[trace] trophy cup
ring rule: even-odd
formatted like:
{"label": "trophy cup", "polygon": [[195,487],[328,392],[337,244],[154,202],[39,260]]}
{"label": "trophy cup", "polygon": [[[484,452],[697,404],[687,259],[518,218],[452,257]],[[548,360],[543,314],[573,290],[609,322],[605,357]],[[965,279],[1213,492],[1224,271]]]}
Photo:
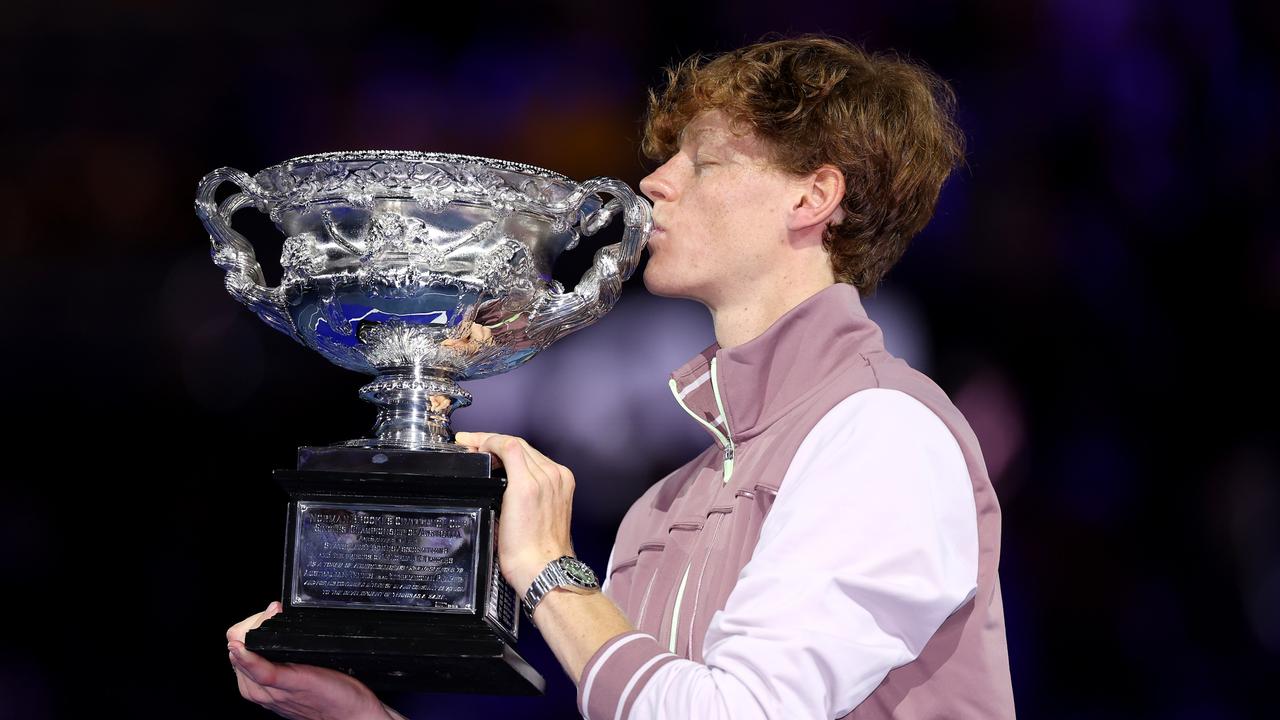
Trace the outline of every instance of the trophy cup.
{"label": "trophy cup", "polygon": [[[470,156],[394,151],[323,153],[293,159],[251,175],[226,167],[200,180],[195,209],[210,236],[213,260],[226,274],[226,289],[267,323],[343,367],[377,376],[359,392],[378,409],[372,435],[332,445],[298,448],[296,468],[273,472],[288,497],[282,612],[247,634],[247,647],[273,661],[313,664],[342,670],[379,689],[540,695],[545,680],[515,652],[520,602],[498,568],[496,524],[506,480],[487,455],[454,445],[449,415],[472,399],[457,383],[515,369],[555,341],[597,320],[615,305],[623,282],[633,273],[652,227],[649,204],[620,181],[603,177],[577,183],[559,174],[524,164]],[[268,288],[250,242],[230,226],[234,214],[249,205],[267,214],[284,235],[281,284]],[[570,292],[551,278],[557,256],[610,223],[621,210],[625,225],[621,241],[598,250],[593,265]],[[214,195],[225,182],[239,189],[219,202]]]}

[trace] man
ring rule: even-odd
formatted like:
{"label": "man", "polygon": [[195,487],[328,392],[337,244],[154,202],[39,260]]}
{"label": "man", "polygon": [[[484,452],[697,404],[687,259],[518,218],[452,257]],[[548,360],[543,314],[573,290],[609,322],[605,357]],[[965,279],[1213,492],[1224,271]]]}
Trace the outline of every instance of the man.
{"label": "man", "polygon": [[[587,718],[797,718],[804,717],[1001,718],[1014,716],[998,581],[999,511],[976,439],[961,415],[934,383],[885,351],[880,330],[861,308],[860,293],[870,292],[931,217],[941,184],[963,155],[948,86],[922,67],[822,37],[764,42],[705,61],[694,58],[672,70],[661,95],[651,93],[643,149],[663,164],[639,185],[654,204],[654,227],[644,281],[654,294],[695,299],[711,310],[717,342],[671,376],[674,399],[714,438],[712,447],[652,487],[628,512],[613,548],[603,592],[566,586],[535,594],[534,622],[579,690],[579,708]],[[508,471],[498,549],[504,574],[520,595],[573,552],[569,537],[573,474],[516,437],[459,432],[458,442],[495,455]],[[242,694],[289,717],[400,717],[354,679],[319,668],[274,665],[243,649],[243,634],[279,609],[275,604],[227,633]]]}

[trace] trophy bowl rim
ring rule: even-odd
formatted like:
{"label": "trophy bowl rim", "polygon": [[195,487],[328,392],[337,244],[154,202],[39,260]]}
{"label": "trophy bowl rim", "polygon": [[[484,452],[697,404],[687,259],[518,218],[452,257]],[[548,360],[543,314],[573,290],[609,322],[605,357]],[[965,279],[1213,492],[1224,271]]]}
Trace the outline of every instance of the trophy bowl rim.
{"label": "trophy bowl rim", "polygon": [[299,156],[265,167],[254,175],[268,174],[274,171],[291,173],[301,167],[329,162],[368,162],[391,161],[484,165],[494,170],[524,174],[577,186],[577,182],[562,174],[531,164],[483,156],[452,153],[405,150],[348,150],[317,153]]}

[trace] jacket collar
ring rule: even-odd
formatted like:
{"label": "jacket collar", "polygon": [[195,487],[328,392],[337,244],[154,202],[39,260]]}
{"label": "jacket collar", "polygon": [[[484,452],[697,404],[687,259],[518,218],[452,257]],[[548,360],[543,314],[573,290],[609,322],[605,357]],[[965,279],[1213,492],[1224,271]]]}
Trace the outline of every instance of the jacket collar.
{"label": "jacket collar", "polygon": [[745,440],[758,434],[850,367],[869,364],[868,355],[885,352],[881,328],[867,316],[855,286],[838,282],[810,296],[776,320],[768,329],[752,340],[726,350],[714,343],[671,374],[671,388],[677,399],[722,445]]}

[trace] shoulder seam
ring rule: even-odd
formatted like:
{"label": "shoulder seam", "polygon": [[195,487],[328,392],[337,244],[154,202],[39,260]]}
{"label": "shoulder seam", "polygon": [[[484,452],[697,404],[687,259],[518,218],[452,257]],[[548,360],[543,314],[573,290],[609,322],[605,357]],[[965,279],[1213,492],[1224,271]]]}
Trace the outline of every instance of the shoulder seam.
{"label": "shoulder seam", "polygon": [[865,353],[859,353],[859,355],[871,372],[876,383],[876,387],[881,387],[881,381],[874,365],[866,355]]}

